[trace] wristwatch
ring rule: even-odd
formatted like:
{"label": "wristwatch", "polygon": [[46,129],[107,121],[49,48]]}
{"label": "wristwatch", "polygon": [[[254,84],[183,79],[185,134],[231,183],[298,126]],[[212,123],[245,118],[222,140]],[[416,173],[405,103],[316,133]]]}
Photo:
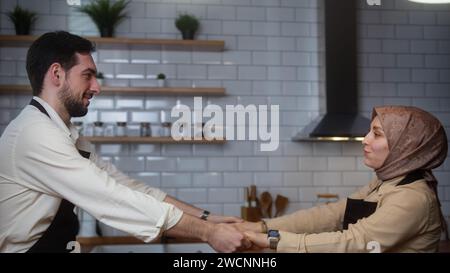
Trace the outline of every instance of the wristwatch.
{"label": "wristwatch", "polygon": [[277,246],[280,239],[280,235],[278,230],[269,230],[268,233],[268,240],[270,249],[277,249]]}
{"label": "wristwatch", "polygon": [[209,211],[205,210],[204,210],[201,215],[200,218],[201,219],[206,221],[210,213]]}

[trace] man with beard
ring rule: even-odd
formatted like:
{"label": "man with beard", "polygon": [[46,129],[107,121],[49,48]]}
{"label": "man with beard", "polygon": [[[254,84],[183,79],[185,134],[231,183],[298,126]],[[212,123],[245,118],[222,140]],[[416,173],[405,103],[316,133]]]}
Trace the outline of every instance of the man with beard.
{"label": "man with beard", "polygon": [[96,66],[91,55],[95,48],[90,41],[63,31],[45,33],[30,46],[27,56],[26,66],[33,93],[33,99],[7,127],[0,140],[0,153],[2,157],[0,164],[0,252],[68,252],[67,246],[73,244],[76,239],[79,223],[74,211],[75,206],[83,209],[103,223],[136,236],[146,242],[152,241],[164,232],[167,236],[197,238],[210,244],[217,252],[232,252],[248,243],[243,234],[224,222],[238,222],[239,218],[211,215],[207,212],[171,197],[159,190],[132,179],[119,171],[111,164],[103,161],[89,149],[89,145],[78,138],[78,132],[70,121],[71,117],[79,117],[87,114],[90,100],[101,91],[96,78]]}

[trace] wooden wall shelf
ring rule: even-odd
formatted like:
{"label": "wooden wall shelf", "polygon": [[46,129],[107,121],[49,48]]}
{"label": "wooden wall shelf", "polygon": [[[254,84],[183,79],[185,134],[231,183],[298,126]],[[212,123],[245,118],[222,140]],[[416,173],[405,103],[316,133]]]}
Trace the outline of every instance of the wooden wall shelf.
{"label": "wooden wall shelf", "polygon": [[[218,51],[224,51],[225,42],[222,40],[188,40],[166,39],[152,39],[134,38],[114,37],[112,38],[96,37],[87,36],[86,38],[98,45],[116,45],[120,44],[131,45],[164,46],[169,49],[172,48],[187,48],[203,50]],[[0,44],[16,44],[31,43],[40,36],[26,35],[0,35]]]}
{"label": "wooden wall shelf", "polygon": [[[163,87],[165,88],[157,87],[126,87],[106,86],[102,86],[100,94],[105,93],[121,93],[138,94],[161,95],[184,95],[188,96],[197,95],[220,96],[225,95],[225,88],[217,87],[200,87],[196,88],[184,87]],[[28,85],[0,85],[0,93],[31,92],[31,87]]]}
{"label": "wooden wall shelf", "polygon": [[203,139],[201,140],[183,140],[177,141],[169,137],[133,137],[84,137],[84,139],[92,143],[106,144],[115,143],[119,143],[124,144],[128,143],[135,144],[149,143],[160,144],[224,144],[227,140],[211,140],[211,141]]}

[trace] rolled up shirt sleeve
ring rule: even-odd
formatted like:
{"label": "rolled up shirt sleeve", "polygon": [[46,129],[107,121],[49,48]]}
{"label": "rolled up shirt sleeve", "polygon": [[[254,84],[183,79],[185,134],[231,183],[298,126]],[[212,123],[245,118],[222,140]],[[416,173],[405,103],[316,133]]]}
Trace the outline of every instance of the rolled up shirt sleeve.
{"label": "rolled up shirt sleeve", "polygon": [[18,138],[20,145],[16,145],[15,162],[20,162],[14,169],[19,182],[25,186],[34,190],[57,197],[66,199],[86,211],[100,221],[113,227],[131,234],[147,242],[151,241],[163,231],[172,227],[180,220],[183,212],[170,204],[160,201],[161,195],[158,197],[148,194],[144,191],[136,190],[118,182],[123,178],[119,175],[110,175],[107,170],[97,166],[93,161],[83,158],[78,152],[73,142],[69,136],[65,136],[61,131],[49,121],[31,125],[23,130]]}

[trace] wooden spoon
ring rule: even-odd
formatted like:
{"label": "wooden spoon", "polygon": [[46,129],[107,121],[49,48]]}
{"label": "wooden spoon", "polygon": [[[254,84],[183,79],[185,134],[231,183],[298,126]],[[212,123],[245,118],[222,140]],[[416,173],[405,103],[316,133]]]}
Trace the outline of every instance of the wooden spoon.
{"label": "wooden spoon", "polygon": [[275,206],[276,210],[275,217],[281,216],[283,214],[285,209],[286,209],[289,202],[288,198],[284,196],[280,195],[277,195],[275,201]]}
{"label": "wooden spoon", "polygon": [[262,217],[265,218],[271,218],[272,216],[272,197],[270,193],[266,191],[262,193],[260,197],[260,201]]}

